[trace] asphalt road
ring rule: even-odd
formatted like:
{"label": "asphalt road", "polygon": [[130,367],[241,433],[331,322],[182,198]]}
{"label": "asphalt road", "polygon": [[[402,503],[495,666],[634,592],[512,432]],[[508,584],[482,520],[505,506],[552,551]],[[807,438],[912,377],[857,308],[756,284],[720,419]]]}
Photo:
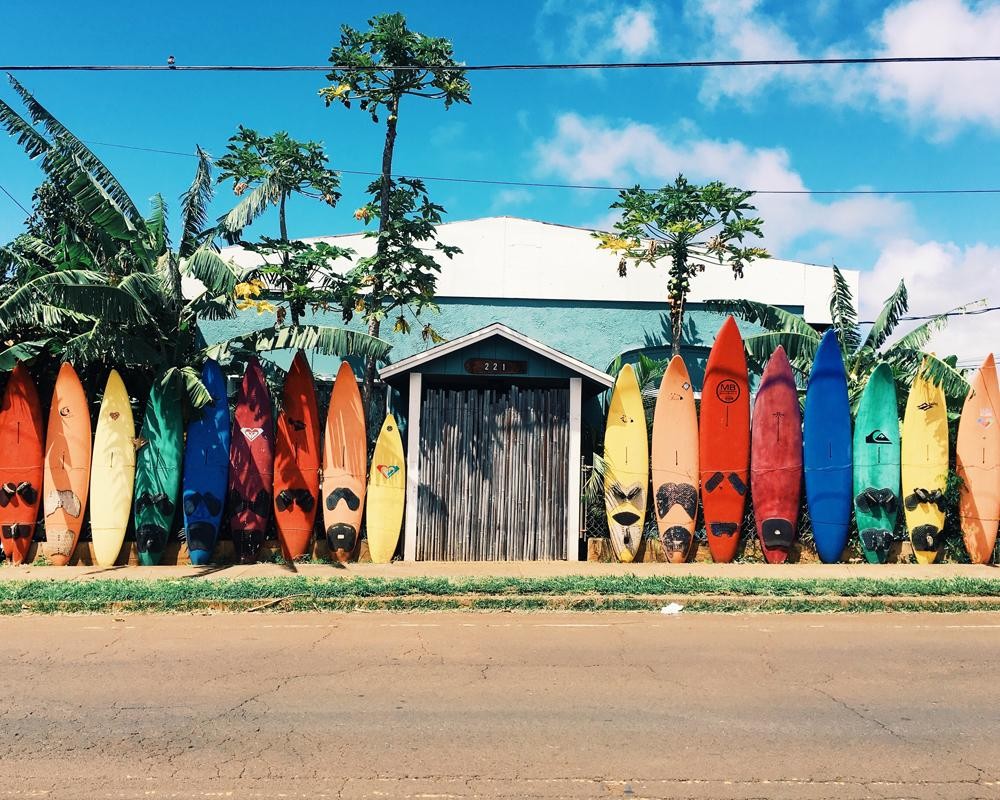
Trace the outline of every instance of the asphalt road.
{"label": "asphalt road", "polygon": [[0,662],[5,692],[0,704],[0,798],[79,798],[573,797],[742,798],[829,797],[1000,798],[1000,615],[741,616],[618,614],[355,613],[176,616],[30,616],[0,619]]}

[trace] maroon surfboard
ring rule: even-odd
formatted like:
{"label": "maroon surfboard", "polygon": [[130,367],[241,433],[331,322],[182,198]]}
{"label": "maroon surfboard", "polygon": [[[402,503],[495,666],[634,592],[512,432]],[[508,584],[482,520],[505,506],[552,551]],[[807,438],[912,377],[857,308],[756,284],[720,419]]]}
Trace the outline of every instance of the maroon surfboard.
{"label": "maroon surfboard", "polygon": [[796,536],[801,489],[803,461],[801,416],[796,385],[790,364],[783,348],[779,346],[772,355],[764,371],[753,411],[751,459],[751,493],[757,532],[765,558],[770,563],[784,563]]}
{"label": "maroon surfboard", "polygon": [[273,477],[275,436],[270,397],[261,367],[257,359],[252,359],[246,369],[236,401],[230,451],[229,496],[229,523],[237,559],[241,563],[253,563],[263,542],[272,511]]}

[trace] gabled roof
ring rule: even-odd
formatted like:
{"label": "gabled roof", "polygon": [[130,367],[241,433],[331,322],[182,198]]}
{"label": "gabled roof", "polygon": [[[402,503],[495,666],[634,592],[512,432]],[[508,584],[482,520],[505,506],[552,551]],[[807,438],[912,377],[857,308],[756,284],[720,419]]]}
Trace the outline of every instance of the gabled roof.
{"label": "gabled roof", "polygon": [[493,323],[485,327],[408,357],[394,364],[383,367],[380,371],[380,376],[384,380],[426,367],[432,362],[450,354],[493,337],[501,337],[525,348],[604,388],[613,386],[613,378],[606,373],[527,336],[500,323]]}

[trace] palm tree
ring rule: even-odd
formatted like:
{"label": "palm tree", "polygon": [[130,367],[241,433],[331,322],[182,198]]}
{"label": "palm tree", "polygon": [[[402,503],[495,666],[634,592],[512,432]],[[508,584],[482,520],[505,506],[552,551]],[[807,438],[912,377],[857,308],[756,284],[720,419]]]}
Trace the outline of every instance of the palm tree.
{"label": "palm tree", "polygon": [[175,250],[169,238],[167,205],[160,194],[152,198],[150,215],[145,218],[115,176],[87,147],[42,106],[14,77],[9,79],[24,102],[30,122],[0,99],[0,122],[31,158],[39,158],[47,181],[66,201],[48,231],[30,229],[0,250],[0,271],[13,283],[12,290],[0,297],[0,368],[18,358],[48,350],[80,364],[133,366],[169,381],[180,375],[193,405],[200,406],[210,400],[198,376],[197,365],[210,355],[238,368],[256,351],[303,348],[337,356],[385,357],[389,344],[364,334],[328,326],[291,326],[251,331],[207,348],[196,325],[199,319],[221,319],[236,315],[238,287],[255,276],[221,259],[211,232],[205,232],[207,206],[212,196],[211,159],[198,147],[195,178],[181,199],[181,239]]}
{"label": "palm tree", "polygon": [[[888,362],[898,383],[909,386],[923,361],[930,379],[941,385],[949,398],[963,398],[969,390],[969,384],[955,365],[954,357],[943,359],[923,351],[934,333],[946,326],[950,314],[965,309],[966,305],[928,318],[916,327],[897,338],[892,337],[908,309],[908,295],[903,279],[886,301],[867,333],[858,320],[853,294],[841,271],[834,265],[834,286],[830,301],[832,325],[837,332],[848,377],[849,396],[854,410],[870,375],[880,361]],[[744,339],[748,355],[759,371],[778,345],[783,346],[794,368],[802,375],[808,374],[822,335],[800,316],[773,305],[747,300],[714,300],[707,303],[709,309],[730,314],[764,328],[766,332],[749,335]]]}

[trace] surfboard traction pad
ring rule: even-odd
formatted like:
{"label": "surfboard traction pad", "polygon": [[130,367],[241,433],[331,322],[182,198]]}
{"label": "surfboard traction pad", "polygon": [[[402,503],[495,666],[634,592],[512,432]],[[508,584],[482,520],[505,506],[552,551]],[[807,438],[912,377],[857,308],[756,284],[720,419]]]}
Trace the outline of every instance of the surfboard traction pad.
{"label": "surfboard traction pad", "polygon": [[[697,513],[698,494],[697,489],[693,484],[668,482],[660,485],[655,494],[656,510],[659,518],[664,518],[675,505],[679,506],[693,522]],[[661,541],[667,553],[688,553],[692,543],[692,533],[682,525],[673,525],[661,534]]]}
{"label": "surfboard traction pad", "polygon": [[257,516],[264,522],[260,528],[239,529],[235,528],[231,529],[231,535],[237,560],[239,564],[251,564],[256,562],[257,554],[265,541],[266,525],[271,510],[272,500],[271,493],[261,488],[251,502],[243,494],[235,490],[231,491],[229,496],[231,516],[247,511],[251,512]]}
{"label": "surfboard traction pad", "polygon": [[765,519],[761,524],[761,537],[764,547],[768,549],[781,549],[788,550],[794,542],[796,530],[792,521],[782,518]]}

